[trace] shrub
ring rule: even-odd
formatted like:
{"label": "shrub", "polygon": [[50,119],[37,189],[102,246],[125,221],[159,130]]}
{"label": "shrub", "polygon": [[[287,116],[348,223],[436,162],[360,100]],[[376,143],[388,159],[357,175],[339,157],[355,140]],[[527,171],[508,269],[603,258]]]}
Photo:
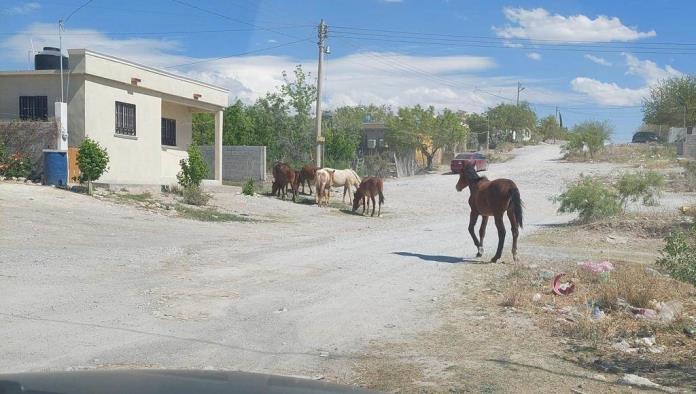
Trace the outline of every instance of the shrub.
{"label": "shrub", "polygon": [[209,170],[200,150],[197,145],[191,144],[188,149],[188,159],[184,159],[180,160],[181,171],[177,175],[177,180],[182,187],[186,188],[194,186],[198,187],[206,176],[208,176]]}
{"label": "shrub", "polygon": [[641,198],[644,205],[657,205],[657,199],[665,183],[664,176],[654,171],[649,171],[642,173],[626,173],[621,176],[616,185],[623,206],[626,207],[628,201],[636,202]]}
{"label": "shrub", "polygon": [[608,122],[592,121],[585,121],[573,127],[572,131],[568,136],[568,141],[564,146],[564,150],[570,153],[581,151],[586,146],[590,156],[593,159],[596,152],[603,148],[604,144],[609,138],[614,129]]}
{"label": "shrub", "polygon": [[571,185],[568,189],[558,196],[554,197],[553,201],[561,204],[557,212],[566,213],[578,212],[581,221],[588,221],[603,217],[616,215],[621,212],[621,207],[618,195],[610,188],[598,180],[591,177],[583,177],[578,181]]}
{"label": "shrub", "polygon": [[198,206],[202,206],[207,204],[211,197],[210,195],[206,193],[198,186],[190,186],[183,189],[183,202],[186,204]]}
{"label": "shrub", "polygon": [[255,187],[253,179],[249,179],[243,186],[243,187],[242,191],[244,195],[253,196],[255,193]]}
{"label": "shrub", "polygon": [[9,177],[27,178],[31,175],[33,167],[33,162],[30,157],[27,156],[20,153],[16,153],[11,155],[6,159],[0,163],[0,174]]}
{"label": "shrub", "polygon": [[109,157],[107,151],[97,142],[87,137],[79,146],[77,157],[77,163],[81,173],[81,181],[88,181],[88,194],[92,195],[92,181],[97,180],[108,168]]}
{"label": "shrub", "polygon": [[696,223],[693,223],[688,231],[681,231],[673,232],[665,238],[666,245],[662,252],[663,256],[657,262],[658,265],[668,271],[670,275],[679,280],[696,285]]}

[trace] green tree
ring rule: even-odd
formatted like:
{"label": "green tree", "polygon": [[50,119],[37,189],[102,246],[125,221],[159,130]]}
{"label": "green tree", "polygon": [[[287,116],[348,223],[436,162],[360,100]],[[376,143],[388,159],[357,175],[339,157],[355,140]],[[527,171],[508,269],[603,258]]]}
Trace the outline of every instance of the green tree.
{"label": "green tree", "polygon": [[604,147],[604,143],[608,141],[613,131],[613,127],[606,121],[586,121],[574,126],[568,137],[568,141],[564,148],[566,151],[573,152],[581,151],[586,146],[591,158],[593,158],[595,153]]}
{"label": "green tree", "polygon": [[519,106],[512,104],[501,104],[488,110],[487,114],[490,120],[491,130],[496,130],[496,132],[491,132],[491,139],[497,142],[507,140],[511,140],[512,136],[512,131],[518,131],[527,130],[534,131],[537,123],[537,117],[535,112],[527,102],[522,102]]}
{"label": "green tree", "polygon": [[278,135],[280,143],[285,155],[290,162],[299,164],[308,160],[311,156],[312,149],[315,143],[312,110],[317,95],[316,85],[310,81],[311,73],[305,74],[302,68],[299,64],[294,71],[294,79],[290,79],[287,73],[283,72],[284,83],[280,88],[280,93],[279,97],[291,112],[288,127],[283,134]]}
{"label": "green tree", "polygon": [[539,120],[539,123],[537,129],[538,132],[541,136],[543,141],[551,139],[555,139],[560,137],[560,127],[556,118],[554,115],[550,115]]}
{"label": "green tree", "polygon": [[478,144],[485,144],[487,137],[487,132],[489,131],[489,127],[488,120],[485,114],[480,114],[472,113],[466,115],[466,123],[473,138]]}
{"label": "green tree", "polygon": [[437,115],[433,107],[424,108],[418,105],[411,108],[405,107],[399,109],[396,116],[392,118],[388,125],[387,139],[391,145],[418,149],[427,159],[427,169],[432,169],[433,156],[446,145],[462,142],[466,137],[468,129],[462,121],[460,116],[448,109]]}
{"label": "green tree", "polygon": [[692,75],[686,75],[668,79],[661,81],[651,88],[649,97],[645,98],[643,102],[644,122],[650,124],[658,124],[682,127],[685,121],[687,126],[696,124],[696,76]]}
{"label": "green tree", "polygon": [[193,143],[200,146],[203,145],[214,145],[214,114],[210,113],[194,113],[192,119],[192,139]]}
{"label": "green tree", "polygon": [[88,194],[92,196],[93,190],[92,182],[99,179],[104,172],[108,169],[109,157],[106,149],[102,147],[99,143],[89,138],[85,138],[80,145],[78,151],[76,160],[81,173],[82,179],[88,181]]}

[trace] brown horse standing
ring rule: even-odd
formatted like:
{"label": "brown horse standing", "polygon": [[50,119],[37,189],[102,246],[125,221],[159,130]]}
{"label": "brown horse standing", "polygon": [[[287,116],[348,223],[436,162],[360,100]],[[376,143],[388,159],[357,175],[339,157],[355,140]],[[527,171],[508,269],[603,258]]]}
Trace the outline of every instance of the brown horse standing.
{"label": "brown horse standing", "polygon": [[[484,177],[479,176],[472,164],[467,164],[460,172],[460,176],[456,186],[456,191],[461,191],[468,186],[470,190],[469,204],[471,208],[470,219],[468,229],[474,242],[478,249],[477,257],[481,257],[483,253],[483,241],[489,215],[494,217],[499,239],[496,253],[490,262],[496,262],[501,256],[506,233],[503,221],[503,216],[506,212],[511,225],[513,239],[512,252],[514,261],[517,261],[517,242],[519,230],[523,225],[523,206],[519,190],[514,182],[508,179],[498,179],[491,181]],[[482,215],[482,222],[479,230],[480,240],[476,238],[475,227],[478,217]]]}
{"label": "brown horse standing", "polygon": [[375,196],[379,195],[379,203],[378,218],[381,213],[381,207],[385,200],[383,193],[383,179],[376,177],[368,177],[363,179],[354,194],[353,205],[352,212],[356,212],[362,202],[363,208],[362,212],[364,215],[367,206],[369,212],[369,201],[372,200],[372,211],[371,216],[374,216],[375,208]]}
{"label": "brown horse standing", "polygon": [[286,197],[288,185],[290,187],[293,195],[292,200],[296,202],[296,197],[298,186],[296,179],[296,173],[287,163],[277,162],[273,168],[274,181],[272,185],[272,195],[282,196],[283,201]]}
{"label": "brown horse standing", "polygon": [[315,165],[309,164],[304,166],[303,166],[301,170],[297,172],[298,176],[298,182],[302,187],[302,194],[305,194],[305,182],[309,188],[309,194],[312,195],[311,183],[315,181],[316,172],[318,168]]}

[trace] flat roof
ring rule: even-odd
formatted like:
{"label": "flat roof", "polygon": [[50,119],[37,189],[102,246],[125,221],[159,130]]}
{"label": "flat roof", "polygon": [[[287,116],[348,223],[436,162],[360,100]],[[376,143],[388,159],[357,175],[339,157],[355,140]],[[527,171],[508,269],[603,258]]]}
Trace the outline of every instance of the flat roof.
{"label": "flat roof", "polygon": [[91,50],[82,48],[83,49],[69,49],[67,54],[81,54],[90,55],[137,68],[169,77],[196,84],[221,91],[222,92],[229,93],[228,89],[193,79],[174,73],[160,69],[148,66],[121,58],[105,54]]}
{"label": "flat roof", "polygon": [[[229,93],[229,89],[190,78],[174,73],[156,68],[144,65],[124,59],[86,49],[69,49],[68,54],[82,55],[83,54],[94,56],[140,69],[168,77],[184,81],[202,86],[220,91],[220,92]],[[12,70],[8,71],[0,71],[0,76],[14,76],[37,75],[46,75],[59,74],[59,70]]]}

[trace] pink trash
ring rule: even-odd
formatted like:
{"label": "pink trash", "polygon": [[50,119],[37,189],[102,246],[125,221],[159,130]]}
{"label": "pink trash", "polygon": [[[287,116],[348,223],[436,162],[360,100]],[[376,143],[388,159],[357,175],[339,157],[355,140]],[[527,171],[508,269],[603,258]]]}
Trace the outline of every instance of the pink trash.
{"label": "pink trash", "polygon": [[562,272],[555,275],[553,279],[551,284],[553,291],[556,295],[568,295],[574,292],[575,284],[571,281],[563,283],[560,282],[561,277],[562,277],[566,274]]}
{"label": "pink trash", "polygon": [[612,263],[608,261],[597,262],[588,261],[584,262],[577,263],[580,267],[588,271],[595,273],[601,273],[613,271],[614,267]]}

